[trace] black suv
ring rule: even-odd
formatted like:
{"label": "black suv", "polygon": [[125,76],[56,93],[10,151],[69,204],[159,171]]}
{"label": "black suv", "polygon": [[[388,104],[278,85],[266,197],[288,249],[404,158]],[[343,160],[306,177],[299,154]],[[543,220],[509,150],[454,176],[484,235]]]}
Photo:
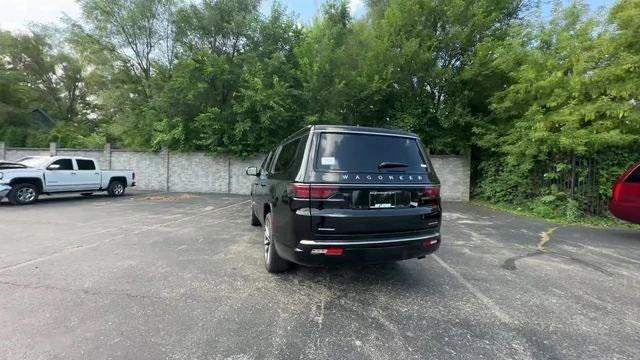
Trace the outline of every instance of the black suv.
{"label": "black suv", "polygon": [[270,272],[286,271],[291,263],[313,266],[347,262],[374,263],[424,257],[438,249],[440,242],[441,207],[439,181],[419,139],[415,134],[396,130],[343,126],[317,125],[304,128],[287,138],[268,155],[260,167],[246,168],[247,175],[255,176],[251,191],[251,225],[264,225],[264,255],[266,268]]}

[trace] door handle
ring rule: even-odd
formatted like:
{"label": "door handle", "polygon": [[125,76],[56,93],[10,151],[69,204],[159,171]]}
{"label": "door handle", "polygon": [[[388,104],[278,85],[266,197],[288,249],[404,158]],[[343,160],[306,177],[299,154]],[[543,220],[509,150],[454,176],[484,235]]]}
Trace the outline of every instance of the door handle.
{"label": "door handle", "polygon": [[75,175],[78,173],[75,172],[71,172],[71,175]]}

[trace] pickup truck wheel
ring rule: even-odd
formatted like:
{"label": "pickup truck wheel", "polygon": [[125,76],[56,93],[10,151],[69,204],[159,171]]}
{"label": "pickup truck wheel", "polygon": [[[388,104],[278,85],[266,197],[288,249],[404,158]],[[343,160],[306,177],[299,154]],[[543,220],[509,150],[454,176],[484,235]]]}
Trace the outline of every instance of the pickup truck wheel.
{"label": "pickup truck wheel", "polygon": [[9,193],[7,197],[11,204],[16,205],[26,205],[34,203],[38,200],[39,195],[39,191],[37,186],[33,184],[26,183],[24,184],[20,184],[14,187]]}
{"label": "pickup truck wheel", "polygon": [[113,197],[118,197],[124,195],[125,191],[125,185],[120,181],[115,180],[111,182],[107,190],[108,194]]}
{"label": "pickup truck wheel", "polygon": [[251,225],[254,226],[259,226],[261,225],[259,219],[256,215],[253,206],[253,202],[250,206],[251,216]]}
{"label": "pickup truck wheel", "polygon": [[286,271],[290,267],[290,263],[286,260],[280,257],[277,253],[274,240],[272,228],[272,214],[268,213],[265,218],[264,233],[264,252],[265,266],[268,272],[273,273],[278,273]]}

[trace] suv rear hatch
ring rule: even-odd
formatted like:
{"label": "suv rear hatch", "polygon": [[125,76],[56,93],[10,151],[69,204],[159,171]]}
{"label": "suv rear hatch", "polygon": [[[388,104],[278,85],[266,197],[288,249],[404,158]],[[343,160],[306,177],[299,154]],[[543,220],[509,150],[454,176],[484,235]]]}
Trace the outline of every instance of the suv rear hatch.
{"label": "suv rear hatch", "polygon": [[309,165],[313,169],[308,184],[293,184],[299,197],[310,198],[311,230],[317,239],[407,236],[406,235],[439,230],[441,214],[439,190],[439,182],[418,140],[413,137],[393,135],[340,132],[320,132],[315,137],[315,154],[311,155]]}

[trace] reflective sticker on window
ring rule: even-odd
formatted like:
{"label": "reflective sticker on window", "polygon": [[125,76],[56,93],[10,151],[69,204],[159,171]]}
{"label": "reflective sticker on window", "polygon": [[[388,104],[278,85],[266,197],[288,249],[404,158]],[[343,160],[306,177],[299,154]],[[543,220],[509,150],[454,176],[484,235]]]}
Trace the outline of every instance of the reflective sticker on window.
{"label": "reflective sticker on window", "polygon": [[335,163],[335,157],[322,157],[321,160],[321,165],[334,165]]}

